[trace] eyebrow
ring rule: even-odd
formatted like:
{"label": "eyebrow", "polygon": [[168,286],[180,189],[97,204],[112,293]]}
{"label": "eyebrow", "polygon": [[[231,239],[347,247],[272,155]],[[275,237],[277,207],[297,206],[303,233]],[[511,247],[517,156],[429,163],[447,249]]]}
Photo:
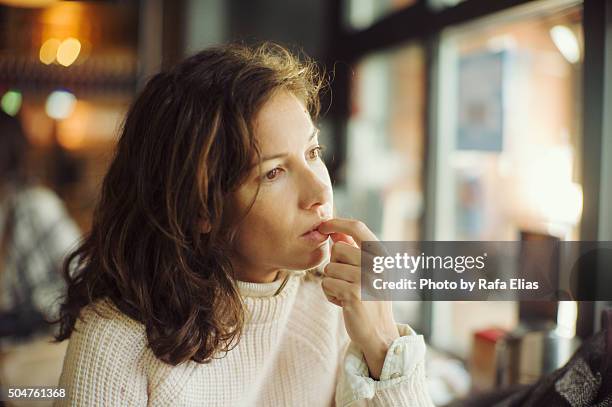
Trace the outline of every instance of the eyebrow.
{"label": "eyebrow", "polygon": [[[262,159],[262,163],[266,161],[268,161],[274,159],[288,156],[288,153],[279,153],[270,156],[264,157]],[[315,127],[314,127],[313,131],[310,136],[308,140],[308,142],[312,141],[318,134],[319,132],[319,128]]]}

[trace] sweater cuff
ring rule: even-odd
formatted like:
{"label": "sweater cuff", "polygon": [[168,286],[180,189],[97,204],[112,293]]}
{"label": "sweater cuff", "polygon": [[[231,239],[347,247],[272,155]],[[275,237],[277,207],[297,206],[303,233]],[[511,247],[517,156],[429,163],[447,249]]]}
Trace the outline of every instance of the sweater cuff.
{"label": "sweater cuff", "polygon": [[369,406],[384,407],[407,406],[430,407],[435,407],[429,394],[425,374],[425,370],[423,364],[419,363],[415,368],[410,377],[393,385],[382,388],[380,387],[376,389],[373,399],[366,404]]}
{"label": "sweater cuff", "polygon": [[[394,340],[390,346],[384,360],[380,380],[375,380],[369,376],[369,372],[363,352],[351,341],[346,353],[339,385],[337,391],[339,398],[337,405],[342,406],[347,406],[360,399],[380,399],[383,405],[392,405],[407,398],[414,399],[414,395],[405,393],[411,393],[415,392],[426,393],[424,374],[424,367],[425,343],[422,335],[417,335],[409,325],[403,324],[397,324],[398,329],[401,336]],[[415,386],[424,388],[416,390]]]}

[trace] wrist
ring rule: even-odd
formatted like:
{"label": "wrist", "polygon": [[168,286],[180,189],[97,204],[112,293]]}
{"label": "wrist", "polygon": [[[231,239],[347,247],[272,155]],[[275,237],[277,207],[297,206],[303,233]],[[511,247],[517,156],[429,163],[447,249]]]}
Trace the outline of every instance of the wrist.
{"label": "wrist", "polygon": [[357,345],[364,353],[367,352],[370,354],[378,354],[384,351],[386,353],[393,342],[401,336],[396,324],[392,324],[384,329],[375,330],[369,338],[364,343],[357,343]]}
{"label": "wrist", "polygon": [[391,345],[396,338],[399,337],[399,332],[395,329],[396,333],[395,335],[391,334],[375,334],[370,341],[360,347],[369,370],[370,377],[376,380],[379,380],[387,353]]}

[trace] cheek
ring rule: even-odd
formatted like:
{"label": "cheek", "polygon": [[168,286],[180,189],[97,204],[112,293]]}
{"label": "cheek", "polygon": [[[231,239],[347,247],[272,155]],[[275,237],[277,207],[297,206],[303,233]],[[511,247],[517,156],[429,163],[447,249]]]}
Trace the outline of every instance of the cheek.
{"label": "cheek", "polygon": [[288,203],[288,198],[284,197],[275,197],[262,191],[260,195],[265,195],[258,199],[240,227],[237,240],[239,251],[250,256],[255,256],[264,255],[273,250],[277,250],[281,246],[287,244],[292,231],[292,226],[290,222],[292,218],[291,207]]}

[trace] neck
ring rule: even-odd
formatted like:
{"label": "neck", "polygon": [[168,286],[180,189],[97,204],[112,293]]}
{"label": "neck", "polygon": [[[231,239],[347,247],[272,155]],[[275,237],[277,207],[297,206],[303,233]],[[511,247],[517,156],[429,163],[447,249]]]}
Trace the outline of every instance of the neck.
{"label": "neck", "polygon": [[281,278],[284,273],[278,269],[273,269],[264,271],[262,270],[257,271],[252,267],[244,267],[236,266],[234,267],[236,278],[237,280],[246,282],[255,283],[270,283],[275,281]]}

